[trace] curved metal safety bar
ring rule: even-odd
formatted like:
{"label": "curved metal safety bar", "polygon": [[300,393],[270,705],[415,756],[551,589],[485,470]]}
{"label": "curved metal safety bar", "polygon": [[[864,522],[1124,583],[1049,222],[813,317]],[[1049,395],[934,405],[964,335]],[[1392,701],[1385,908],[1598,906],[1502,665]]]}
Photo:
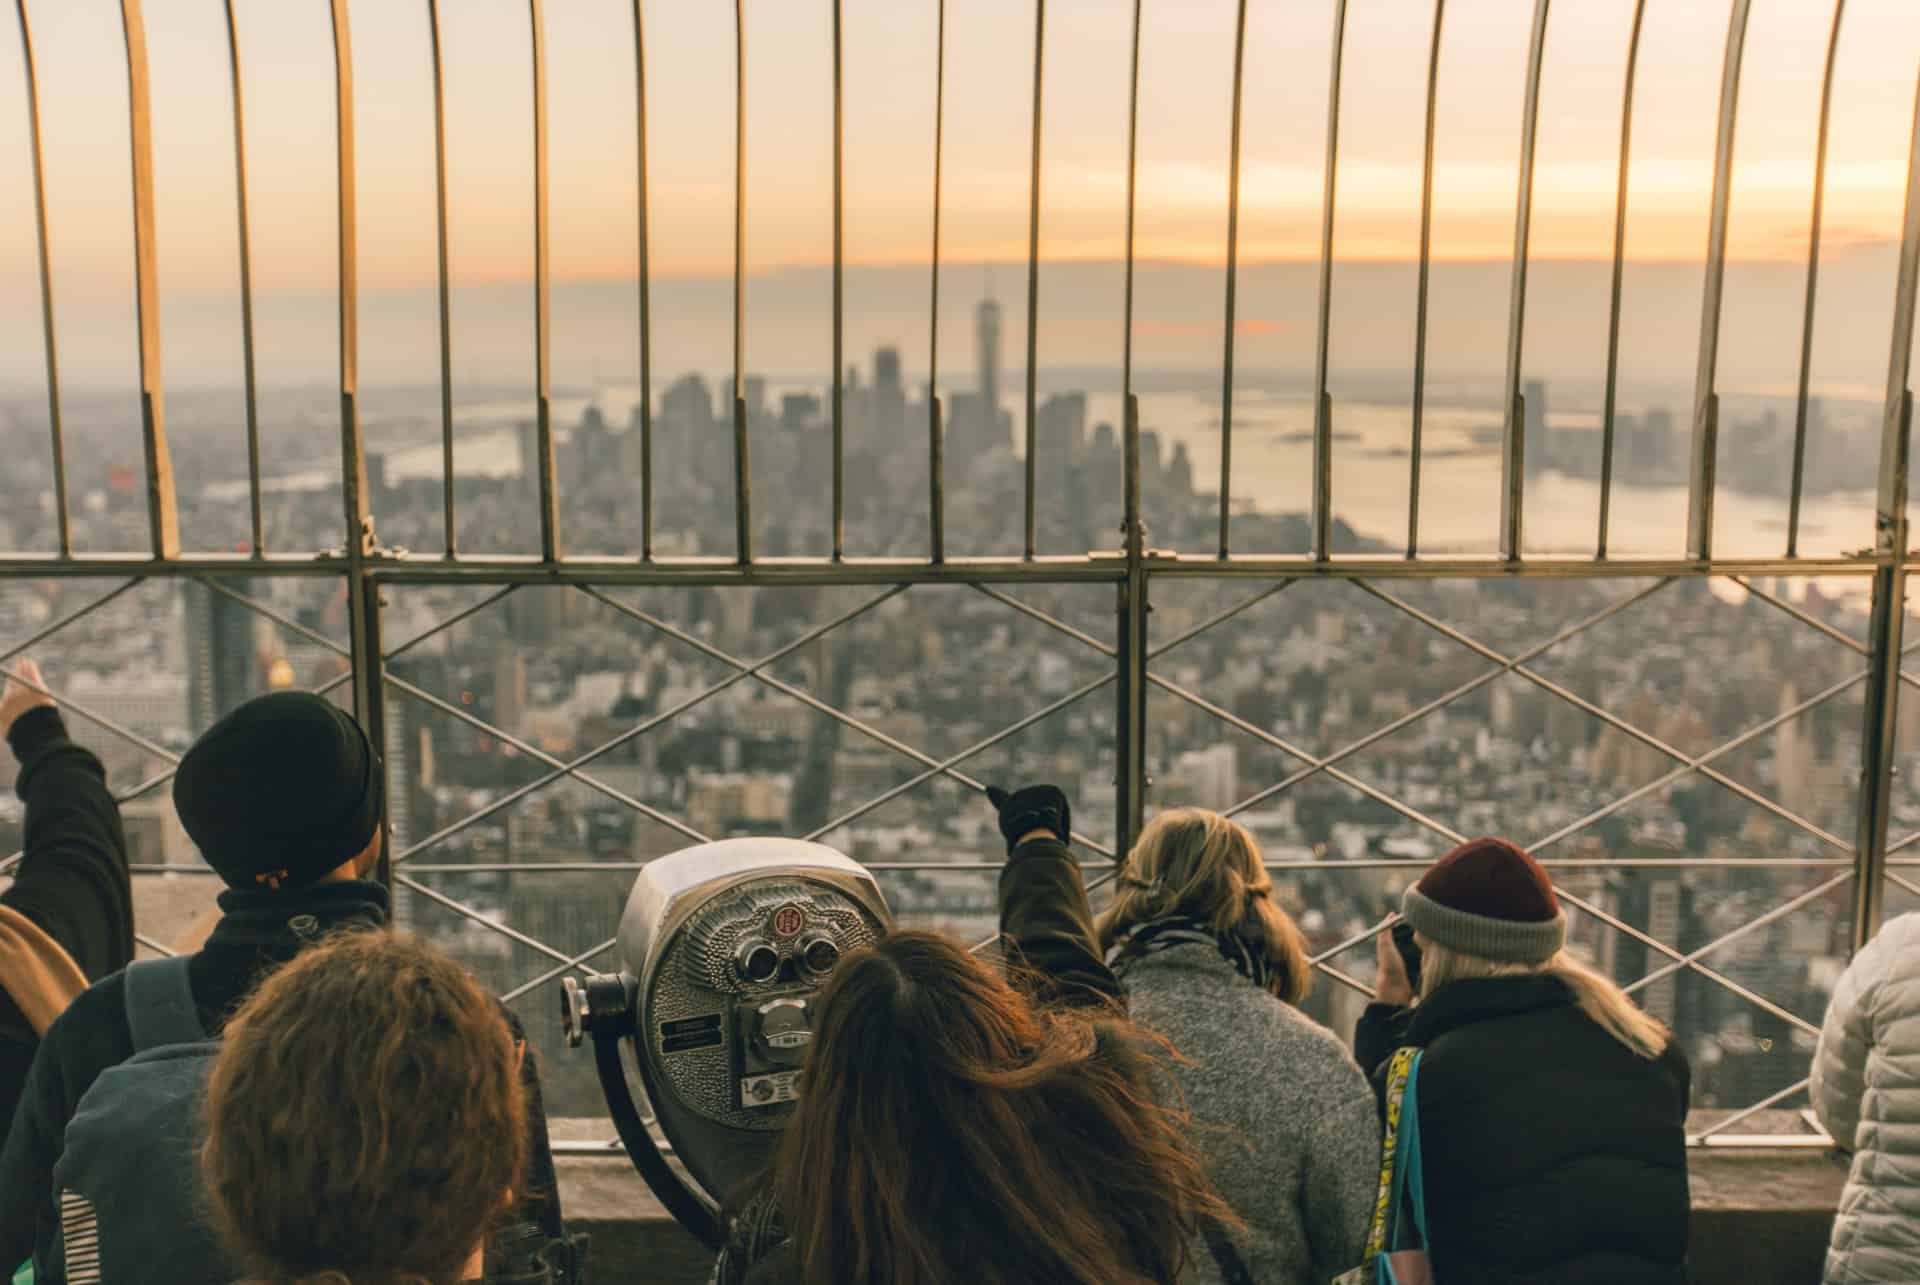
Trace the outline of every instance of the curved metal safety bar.
{"label": "curved metal safety bar", "polygon": [[1647,0],[1635,0],[1624,73],[1612,248],[1608,342],[1602,417],[1602,450],[1596,561],[1607,557],[1615,441],[1621,314],[1635,83]]}
{"label": "curved metal safety bar", "polygon": [[832,376],[831,386],[832,478],[831,519],[832,559],[837,562],[845,556],[844,510],[844,438],[843,415],[844,383],[844,250],[843,72],[842,0],[832,0],[832,315],[831,320]]}
{"label": "curved metal safety bar", "polygon": [[1822,78],[1812,190],[1807,271],[1795,413],[1795,428],[1786,556],[1790,558],[1797,555],[1803,487],[1813,335],[1823,217],[1831,107],[1838,48],[1846,0],[1835,0]]}
{"label": "curved metal safety bar", "polygon": [[257,558],[265,555],[257,394],[249,213],[241,64],[234,0],[225,0],[224,11],[228,45],[233,121],[239,285],[241,309],[243,370],[248,459],[251,553]]}
{"label": "curved metal safety bar", "polygon": [[121,0],[129,95],[128,117],[131,159],[135,281],[141,413],[145,459],[150,546],[154,559],[172,559],[180,553],[177,509],[172,465],[165,425],[157,271],[157,242],[151,133],[151,106],[147,48],[141,0]]}
{"label": "curved metal safety bar", "polygon": [[733,366],[731,384],[731,402],[733,430],[737,560],[743,565],[753,562],[749,442],[745,387],[744,283],[746,148],[746,78],[744,0],[734,0],[735,54],[735,108],[732,317]]}
{"label": "curved metal safety bar", "polygon": [[539,524],[543,560],[558,561],[561,547],[554,439],[551,410],[551,308],[546,49],[543,0],[528,0],[532,75],[534,255],[536,442],[538,452]]}
{"label": "curved metal safety bar", "polygon": [[434,115],[437,296],[443,485],[444,554],[449,559],[457,557],[458,544],[455,489],[456,467],[454,440],[452,350],[450,304],[449,227],[448,205],[443,34],[438,0],[427,0],[430,42]]}
{"label": "curved metal safety bar", "polygon": [[1717,457],[1718,419],[1717,364],[1726,262],[1731,179],[1741,68],[1751,0],[1732,0],[1722,76],[1700,338],[1693,411],[1687,553],[1703,560],[1711,557]]}
{"label": "curved metal safety bar", "polygon": [[639,430],[641,434],[641,560],[652,561],[654,511],[651,354],[652,350],[649,212],[648,111],[646,76],[644,0],[633,0],[636,131],[636,221],[639,322]]}
{"label": "curved metal safety bar", "polygon": [[1521,387],[1524,370],[1524,330],[1540,96],[1550,0],[1536,0],[1531,32],[1523,112],[1506,360],[1500,552],[1511,562],[1523,556],[1525,484],[1526,413]]}
{"label": "curved metal safety bar", "polygon": [[941,264],[941,228],[944,143],[945,53],[946,9],[945,0],[937,0],[935,108],[933,150],[932,237],[930,256],[928,420],[929,478],[929,556],[933,565],[945,561],[944,466],[944,432],[939,391],[939,299]]}
{"label": "curved metal safety bar", "polygon": [[45,363],[59,555],[64,559],[72,556],[71,522],[66,474],[47,213],[37,68],[26,0],[15,0],[23,63],[23,75],[35,210],[35,223],[42,316],[43,355]]}
{"label": "curved metal safety bar", "polygon": [[1224,559],[1230,556],[1231,459],[1237,302],[1239,213],[1246,19],[1246,0],[1238,0],[1236,13],[1228,191],[1228,222],[1226,256],[1221,411],[1221,458],[1219,492],[1219,556]]}
{"label": "curved metal safety bar", "polygon": [[1422,180],[1422,196],[1416,294],[1415,347],[1412,397],[1409,490],[1406,555],[1409,560],[1417,556],[1418,546],[1424,400],[1425,396],[1435,141],[1436,134],[1438,75],[1446,0],[1435,0],[1428,60]]}
{"label": "curved metal safety bar", "polygon": [[1313,477],[1310,548],[1313,559],[1324,561],[1331,557],[1332,505],[1332,409],[1329,389],[1330,330],[1335,218],[1337,195],[1339,126],[1347,0],[1336,0],[1332,34],[1322,221],[1320,278],[1317,308],[1312,469]]}
{"label": "curved metal safety bar", "polygon": [[[1035,0],[1035,25],[1032,94],[1027,285],[1026,366],[1024,374],[1025,416],[1025,557],[1030,560],[1036,557],[1036,528],[1035,495],[1036,488],[1038,279],[1040,211],[1042,184],[1042,121],[1046,11],[1046,0]],[[944,0],[941,0],[941,19],[944,32]],[[939,78],[944,85],[944,57]],[[1139,20],[1136,6],[1136,32]]]}

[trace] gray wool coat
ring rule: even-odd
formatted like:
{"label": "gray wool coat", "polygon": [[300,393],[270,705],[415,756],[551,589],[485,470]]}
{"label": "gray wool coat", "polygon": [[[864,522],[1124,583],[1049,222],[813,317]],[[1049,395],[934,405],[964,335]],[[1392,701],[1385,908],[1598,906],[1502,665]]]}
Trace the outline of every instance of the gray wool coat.
{"label": "gray wool coat", "polygon": [[[1258,1285],[1321,1285],[1360,1262],[1377,1187],[1381,1137],[1373,1092],[1345,1046],[1332,1032],[1249,982],[1212,946],[1199,942],[1176,945],[1117,965],[1133,1021],[1169,1039],[1189,1064],[1173,1067],[1215,1187],[1248,1226],[1231,1237]],[[1205,1243],[1196,1241],[1181,1285],[1218,1285],[1223,1280]]]}

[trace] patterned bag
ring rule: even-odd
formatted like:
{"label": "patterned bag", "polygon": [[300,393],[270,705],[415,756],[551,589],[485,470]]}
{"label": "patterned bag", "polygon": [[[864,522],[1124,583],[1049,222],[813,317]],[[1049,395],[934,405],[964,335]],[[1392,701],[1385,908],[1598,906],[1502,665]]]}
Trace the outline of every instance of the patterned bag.
{"label": "patterned bag", "polygon": [[1402,1048],[1396,1051],[1389,1065],[1386,1093],[1386,1128],[1383,1143],[1381,1177],[1363,1264],[1335,1278],[1333,1285],[1436,1285],[1429,1256],[1419,1133],[1417,1079],[1420,1049]]}

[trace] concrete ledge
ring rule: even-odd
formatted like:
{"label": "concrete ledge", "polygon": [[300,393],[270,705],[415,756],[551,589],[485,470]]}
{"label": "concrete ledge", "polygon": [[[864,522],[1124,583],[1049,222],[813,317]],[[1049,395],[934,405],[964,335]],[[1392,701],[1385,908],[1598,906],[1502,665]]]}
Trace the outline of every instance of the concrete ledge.
{"label": "concrete ledge", "polygon": [[[1693,1279],[1696,1285],[1805,1285],[1819,1280],[1833,1214],[1846,1174],[1846,1162],[1835,1153],[1808,1149],[1761,1150],[1706,1148],[1691,1152]],[[601,1156],[566,1155],[558,1158],[559,1181],[569,1226],[592,1235],[592,1281],[646,1282],[650,1285],[705,1285],[713,1256],[671,1220],[621,1154]],[[604,1138],[609,1130],[604,1122],[554,1122],[556,1137]]]}

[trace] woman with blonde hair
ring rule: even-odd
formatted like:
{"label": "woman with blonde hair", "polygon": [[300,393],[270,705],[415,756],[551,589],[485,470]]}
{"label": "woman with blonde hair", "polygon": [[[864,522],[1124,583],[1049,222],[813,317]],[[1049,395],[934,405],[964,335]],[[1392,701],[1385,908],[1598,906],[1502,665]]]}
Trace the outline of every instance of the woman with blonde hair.
{"label": "woman with blonde hair", "polygon": [[1239,1233],[1208,1227],[1208,1252],[1193,1254],[1184,1282],[1252,1281],[1319,1285],[1360,1261],[1377,1178],[1380,1133],[1368,1084],[1339,1039],[1293,1006],[1308,990],[1312,976],[1298,929],[1277,901],[1257,844],[1245,827],[1215,812],[1181,809],[1161,813],[1145,828],[1123,866],[1114,903],[1098,920],[1100,941],[1126,990],[1132,1019],[1170,1040],[1183,1057],[1172,1067],[1215,1186],[1246,1225]]}
{"label": "woman with blonde hair", "polygon": [[210,1210],[222,1240],[253,1281],[278,1285],[446,1285],[481,1278],[486,1235],[509,1213],[527,1167],[526,1099],[519,1070],[524,1047],[515,1040],[497,1004],[457,963],[428,945],[386,931],[353,931],[317,944],[267,978],[230,1021],[207,1087],[202,1169]]}
{"label": "woman with blonde hair", "polygon": [[1488,838],[1466,842],[1437,862],[1403,895],[1403,915],[1414,931],[1420,974],[1418,1002],[1398,948],[1379,933],[1379,1002],[1369,1006],[1355,1035],[1362,1064],[1379,1074],[1396,1045],[1420,1048],[1416,1088],[1430,1260],[1436,1280],[1502,1285],[1549,1280],[1565,1285],[1678,1285],[1685,1281],[1689,1204],[1685,1144],[1690,1069],[1665,1026],[1642,1010],[1612,981],[1564,951],[1565,917],[1547,872],[1532,856],[1508,841]]}

